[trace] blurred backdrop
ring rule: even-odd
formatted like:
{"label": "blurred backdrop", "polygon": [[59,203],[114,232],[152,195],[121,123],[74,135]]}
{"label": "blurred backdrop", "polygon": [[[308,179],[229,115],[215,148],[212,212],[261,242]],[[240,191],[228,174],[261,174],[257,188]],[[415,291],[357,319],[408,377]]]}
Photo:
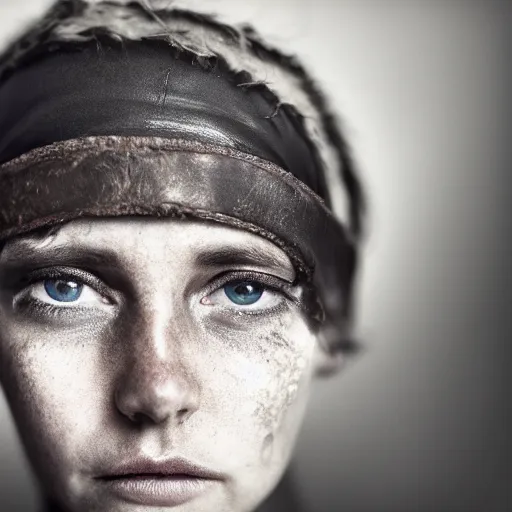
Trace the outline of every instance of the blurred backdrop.
{"label": "blurred backdrop", "polygon": [[[510,103],[512,2],[493,0],[243,0],[187,0],[206,12],[216,12],[228,22],[250,21],[276,44],[298,54],[323,84],[341,116],[370,197],[370,225],[358,298],[358,333],[365,346],[361,354],[349,361],[340,376],[317,384],[297,451],[296,470],[299,494],[314,512],[505,512],[512,510],[512,493],[508,488],[512,476],[510,375],[512,330],[512,249],[509,243],[512,153]],[[34,512],[35,500],[30,479],[7,409],[0,397],[0,510]],[[0,45],[4,43],[50,3],[46,0],[0,0]]]}

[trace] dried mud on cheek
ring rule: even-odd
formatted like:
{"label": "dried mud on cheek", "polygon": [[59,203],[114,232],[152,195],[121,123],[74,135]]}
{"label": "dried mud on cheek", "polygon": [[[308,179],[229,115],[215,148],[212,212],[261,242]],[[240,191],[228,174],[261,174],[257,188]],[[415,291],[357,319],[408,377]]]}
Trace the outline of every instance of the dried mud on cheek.
{"label": "dried mud on cheek", "polygon": [[264,443],[264,449],[270,442],[281,425],[288,409],[297,397],[301,381],[306,365],[306,357],[303,352],[304,348],[301,344],[297,344],[291,339],[278,332],[272,332],[264,339],[268,348],[264,356],[269,368],[269,383],[261,392],[255,414],[263,429],[267,434]]}

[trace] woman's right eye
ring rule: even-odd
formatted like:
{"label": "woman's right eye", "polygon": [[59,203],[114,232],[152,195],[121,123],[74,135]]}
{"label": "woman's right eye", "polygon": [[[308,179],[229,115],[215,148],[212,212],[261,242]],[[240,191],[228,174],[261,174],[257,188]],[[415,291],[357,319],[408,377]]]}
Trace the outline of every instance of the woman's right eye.
{"label": "woman's right eye", "polygon": [[59,278],[49,278],[40,280],[30,285],[23,294],[24,298],[56,307],[68,308],[75,307],[93,307],[100,304],[108,303],[108,300],[90,286],[77,278],[65,277]]}
{"label": "woman's right eye", "polygon": [[42,282],[46,295],[57,302],[76,302],[80,297],[84,288],[84,285],[75,281],[64,280],[60,279],[49,279]]}

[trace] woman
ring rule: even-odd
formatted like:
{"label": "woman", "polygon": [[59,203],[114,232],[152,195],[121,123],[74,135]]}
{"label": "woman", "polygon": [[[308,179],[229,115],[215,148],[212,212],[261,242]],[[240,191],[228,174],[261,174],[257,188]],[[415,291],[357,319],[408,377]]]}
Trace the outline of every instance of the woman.
{"label": "woman", "polygon": [[[349,335],[350,309],[361,214],[360,189],[343,140],[318,90],[297,62],[264,45],[250,29],[239,31],[192,12],[104,2],[60,1],[45,18],[11,46],[1,61],[0,92],[0,378],[30,461],[50,509],[69,512],[158,510],[207,511],[254,511],[270,496],[285,473],[304,412],[312,377],[337,369],[343,352],[352,348]],[[278,492],[265,506],[286,510]]]}

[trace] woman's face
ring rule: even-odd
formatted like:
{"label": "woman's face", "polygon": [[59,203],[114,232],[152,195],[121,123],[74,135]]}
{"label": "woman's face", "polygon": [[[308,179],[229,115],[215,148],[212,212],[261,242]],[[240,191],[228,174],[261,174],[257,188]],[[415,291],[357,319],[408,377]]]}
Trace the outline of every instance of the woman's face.
{"label": "woman's face", "polygon": [[46,494],[67,511],[120,511],[165,510],[223,512],[253,510],[273,489],[287,465],[304,412],[310,382],[319,358],[318,344],[300,309],[300,288],[292,285],[295,272],[286,254],[274,244],[248,232],[211,223],[166,219],[86,219],[71,222],[50,236],[26,236],[9,241],[0,254],[0,379],[33,466]]}

